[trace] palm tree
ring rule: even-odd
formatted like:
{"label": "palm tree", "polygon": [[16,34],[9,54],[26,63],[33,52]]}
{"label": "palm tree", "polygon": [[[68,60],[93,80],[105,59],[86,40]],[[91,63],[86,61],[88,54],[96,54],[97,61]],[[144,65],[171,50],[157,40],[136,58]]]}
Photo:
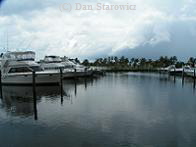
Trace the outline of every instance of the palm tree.
{"label": "palm tree", "polygon": [[85,59],[82,64],[85,66],[89,66],[90,64],[88,60],[89,59]]}
{"label": "palm tree", "polygon": [[195,67],[196,59],[196,58],[190,57],[188,61],[188,63],[191,67]]}
{"label": "palm tree", "polygon": [[174,56],[170,58],[170,64],[172,65],[176,64],[178,60],[176,56]]}

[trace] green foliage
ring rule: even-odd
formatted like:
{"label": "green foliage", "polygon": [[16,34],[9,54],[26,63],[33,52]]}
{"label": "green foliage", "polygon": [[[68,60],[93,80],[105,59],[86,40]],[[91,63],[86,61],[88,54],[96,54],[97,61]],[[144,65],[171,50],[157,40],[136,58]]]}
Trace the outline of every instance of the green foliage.
{"label": "green foliage", "polygon": [[187,64],[191,66],[191,67],[195,67],[196,62],[196,58],[192,57],[190,57]]}
{"label": "green foliage", "polygon": [[89,66],[90,64],[88,60],[89,59],[85,59],[82,64],[85,66]]}
{"label": "green foliage", "polygon": [[82,64],[86,66],[98,66],[109,67],[110,69],[119,70],[124,69],[122,70],[135,69],[151,69],[162,68],[167,67],[171,65],[175,65],[177,68],[181,68],[182,67],[186,64],[192,66],[190,67],[194,67],[196,63],[196,58],[191,57],[187,62],[188,63],[181,62],[183,61],[178,61],[177,57],[175,56],[169,57],[165,56],[161,56],[159,59],[155,60],[143,58],[127,58],[124,56],[120,57],[120,58],[116,56],[108,56],[110,57],[100,58],[96,59],[94,62],[90,62],[86,59],[87,60],[84,60]]}

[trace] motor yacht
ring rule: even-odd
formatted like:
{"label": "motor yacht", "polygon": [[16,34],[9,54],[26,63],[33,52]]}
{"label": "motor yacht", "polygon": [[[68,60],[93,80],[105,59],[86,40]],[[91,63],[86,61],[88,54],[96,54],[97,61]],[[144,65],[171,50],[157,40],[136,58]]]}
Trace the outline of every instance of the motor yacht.
{"label": "motor yacht", "polygon": [[65,67],[65,66],[62,62],[61,58],[58,56],[45,56],[44,60],[40,62],[40,66],[46,71],[54,71],[58,72],[57,71],[59,72],[60,69],[64,69]]}
{"label": "motor yacht", "polygon": [[187,66],[184,70],[186,75],[192,77],[194,77],[196,73],[195,74],[196,69],[194,68],[189,67],[191,66]]}
{"label": "motor yacht", "polygon": [[26,51],[28,52],[8,52],[3,55],[2,58],[1,72],[2,76],[2,84],[10,85],[31,85],[33,80],[33,71],[35,71],[35,76],[36,74],[35,80],[36,84],[40,85],[45,84],[56,84],[60,82],[60,77],[59,73],[57,73],[49,71],[44,71],[42,67],[37,63],[35,61],[35,53],[30,51]]}
{"label": "motor yacht", "polygon": [[44,70],[45,71],[51,71],[55,73],[59,73],[61,68],[63,72],[63,78],[68,78],[79,77],[90,76],[92,73],[92,71],[88,70],[85,66],[75,63],[67,58],[63,58],[63,59],[58,56],[45,56],[44,61],[43,59],[40,63],[40,65]]}

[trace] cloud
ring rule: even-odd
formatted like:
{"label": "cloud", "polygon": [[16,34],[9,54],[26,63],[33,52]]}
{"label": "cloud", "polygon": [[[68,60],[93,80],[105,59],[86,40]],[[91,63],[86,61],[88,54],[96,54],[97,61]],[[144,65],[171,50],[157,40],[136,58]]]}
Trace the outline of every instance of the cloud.
{"label": "cloud", "polygon": [[[137,49],[140,47],[148,49],[151,47],[159,46],[159,44],[169,44],[178,37],[174,35],[172,30],[174,25],[189,27],[187,33],[194,35],[196,34],[196,23],[195,10],[193,6],[195,2],[191,0],[187,1],[180,0],[180,1],[172,1],[167,0],[165,1],[145,0],[131,1],[128,3],[137,5],[137,11],[83,11],[61,12],[59,9],[59,5],[65,2],[60,0],[53,2],[49,0],[38,1],[40,0],[31,1],[23,0],[19,2],[15,0],[11,1],[7,0],[3,6],[4,7],[1,11],[0,20],[0,38],[5,38],[8,31],[10,50],[25,50],[26,48],[30,48],[36,51],[39,58],[41,58],[45,55],[55,54],[60,55],[64,55],[72,57],[79,57],[83,58],[88,57],[96,57],[100,55],[112,55],[127,49],[132,50]],[[98,0],[96,1],[81,1],[82,4],[90,4],[94,5],[99,2],[109,4],[127,4],[127,1],[123,0],[108,0],[107,2],[102,0]],[[4,48],[6,39],[3,39],[4,41],[0,43],[0,48]],[[176,48],[176,55],[178,51],[177,44],[170,47]],[[77,1],[71,1],[72,4]],[[178,30],[179,34],[182,30]],[[192,45],[196,45],[194,41]]]}

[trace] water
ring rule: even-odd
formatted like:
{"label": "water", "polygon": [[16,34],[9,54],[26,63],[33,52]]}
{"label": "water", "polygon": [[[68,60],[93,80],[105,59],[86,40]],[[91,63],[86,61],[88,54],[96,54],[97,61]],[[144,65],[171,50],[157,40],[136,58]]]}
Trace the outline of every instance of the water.
{"label": "water", "polygon": [[196,96],[191,79],[186,79],[183,85],[180,78],[175,79],[166,75],[143,73],[120,73],[116,74],[112,73],[104,77],[93,80],[64,81],[64,88],[63,99],[61,96],[61,89],[57,86],[37,87],[37,103],[35,106],[32,96],[32,87],[17,87],[11,86],[3,87],[3,99],[0,100],[0,146],[5,147],[41,147],[45,146],[50,147],[64,146],[69,147],[141,147],[191,147],[196,146]]}

